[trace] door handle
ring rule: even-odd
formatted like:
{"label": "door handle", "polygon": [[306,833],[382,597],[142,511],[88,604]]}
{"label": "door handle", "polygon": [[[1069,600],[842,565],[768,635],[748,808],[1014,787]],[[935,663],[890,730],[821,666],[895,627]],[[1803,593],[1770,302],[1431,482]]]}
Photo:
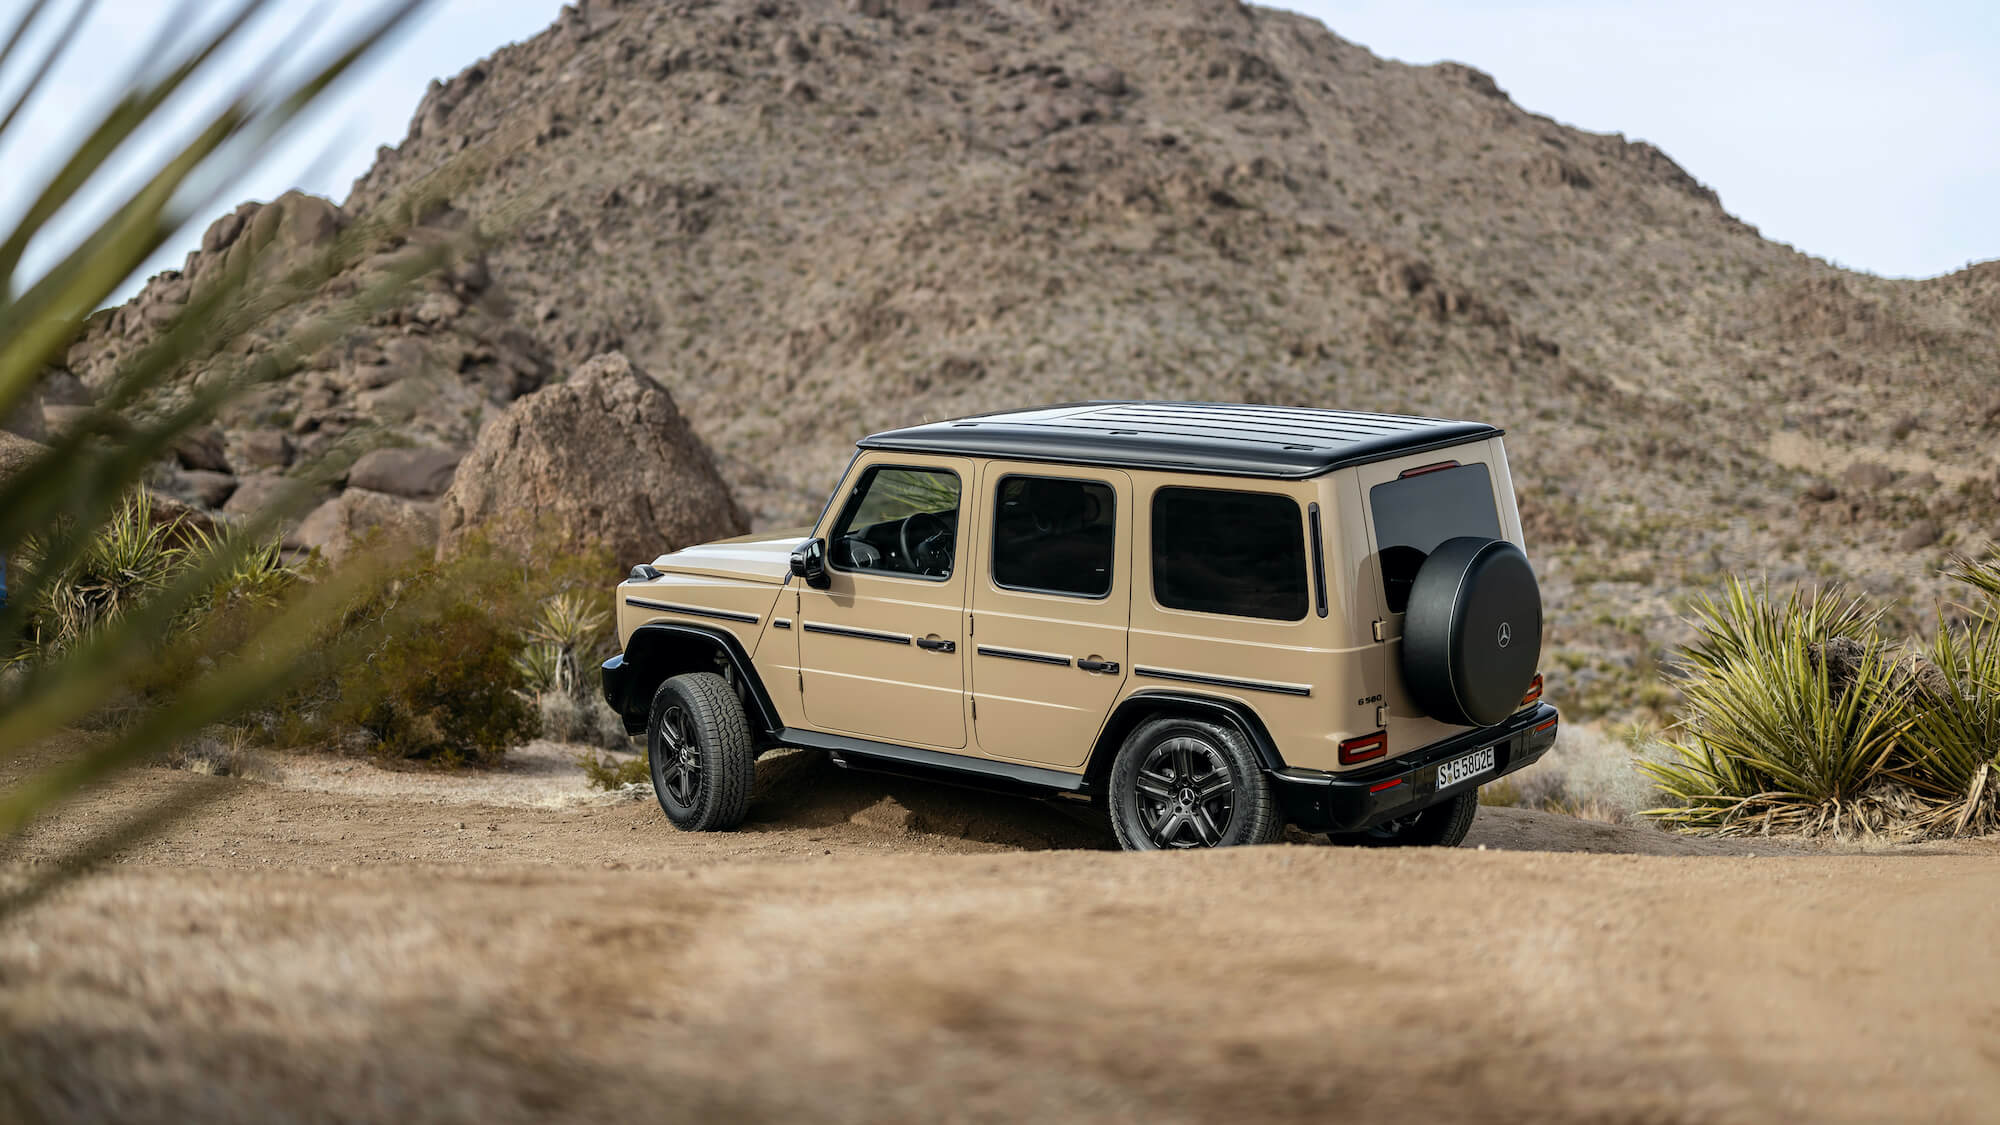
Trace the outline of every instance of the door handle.
{"label": "door handle", "polygon": [[1095,673],[1116,674],[1120,667],[1118,662],[1086,658],[1078,658],[1077,667],[1087,672]]}
{"label": "door handle", "polygon": [[955,642],[951,640],[926,637],[916,638],[915,643],[918,647],[931,651],[950,653],[955,651]]}

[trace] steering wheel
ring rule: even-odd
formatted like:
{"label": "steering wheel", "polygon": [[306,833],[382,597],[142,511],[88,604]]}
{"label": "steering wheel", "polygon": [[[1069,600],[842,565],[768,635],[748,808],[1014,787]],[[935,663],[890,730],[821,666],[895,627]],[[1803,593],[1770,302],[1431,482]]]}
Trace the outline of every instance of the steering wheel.
{"label": "steering wheel", "polygon": [[[951,528],[941,517],[933,513],[919,512],[906,517],[899,530],[899,541],[903,557],[907,563],[921,573],[938,577],[949,571],[950,557],[949,548],[938,543],[942,537],[948,545]],[[920,527],[927,529],[921,535],[912,530]]]}

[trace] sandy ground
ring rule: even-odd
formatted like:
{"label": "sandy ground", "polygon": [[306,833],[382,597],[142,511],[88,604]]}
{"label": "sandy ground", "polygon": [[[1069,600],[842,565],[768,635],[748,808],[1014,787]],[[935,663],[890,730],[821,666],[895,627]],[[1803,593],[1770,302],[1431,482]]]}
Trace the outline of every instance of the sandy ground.
{"label": "sandy ground", "polygon": [[199,796],[202,805],[161,836],[123,851],[114,866],[0,922],[0,1119],[55,1121],[1089,1120],[1988,1121],[2000,1116],[2000,848],[1989,841],[1831,853],[1791,842],[1716,842],[1516,810],[1486,809],[1464,850],[1371,851],[1330,847],[1298,834],[1279,846],[1196,855],[1118,855],[1091,810],[843,772],[805,753],[764,759],[752,821],[739,833],[696,837],[672,831],[649,799],[588,792],[553,747],[525,755],[508,772],[458,777],[393,773],[334,759],[280,759],[274,784],[147,770],[81,800],[14,848],[0,878],[21,888],[121,812],[166,795]]}

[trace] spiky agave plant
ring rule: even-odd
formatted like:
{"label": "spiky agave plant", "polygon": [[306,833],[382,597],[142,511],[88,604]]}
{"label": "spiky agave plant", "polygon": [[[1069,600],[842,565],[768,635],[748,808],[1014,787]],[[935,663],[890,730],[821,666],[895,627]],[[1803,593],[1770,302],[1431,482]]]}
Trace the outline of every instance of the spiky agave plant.
{"label": "spiky agave plant", "polygon": [[1859,600],[1826,593],[1811,598],[1796,592],[1779,603],[1733,578],[1719,600],[1703,599],[1693,607],[1697,638],[1685,651],[1682,667],[1686,714],[1664,760],[1637,762],[1672,802],[1644,813],[1676,826],[1728,834],[1751,831],[1832,832],[1871,830],[1885,820],[1879,783],[1887,779],[1910,721],[1910,677],[1897,674],[1889,645],[1873,630],[1877,616]]}
{"label": "spiky agave plant", "polygon": [[[402,0],[378,11],[323,59],[295,68],[296,43],[270,51],[255,83],[200,121],[190,141],[149,161],[129,189],[133,149],[172,125],[198,87],[277,5],[271,0],[242,0],[208,30],[182,40],[188,19],[175,19],[134,71],[119,78],[126,91],[58,161],[12,228],[0,232],[0,418],[19,408],[89,315],[192,218],[215,206],[214,192],[266,157],[337,80],[382,44],[424,1]],[[307,264],[278,276],[253,254],[205,279],[160,337],[126,364],[89,411],[0,487],[0,555],[16,559],[32,537],[35,567],[10,573],[9,601],[0,610],[0,637],[17,637],[47,591],[92,551],[151,465],[231,397],[288,371],[442,262],[451,248],[400,265],[323,317],[286,325],[278,346],[254,362],[235,361],[231,345],[357,259],[375,230],[346,234]],[[32,760],[0,797],[0,837],[11,835],[79,788],[263,700],[295,674],[324,620],[346,602],[358,574],[320,584],[276,611],[236,650],[124,729],[58,761]],[[0,765],[17,766],[46,739],[117,696],[195,604],[276,531],[277,519],[312,486],[301,480],[294,492],[245,526],[242,535],[203,547],[175,576],[133,601],[67,649],[0,683]],[[22,57],[51,4],[33,0],[0,42],[0,74],[24,69],[15,104],[0,119],[0,141],[13,138],[20,106],[32,98],[61,52],[88,47],[77,40],[89,3],[79,3],[37,60]],[[106,215],[38,276],[24,275],[23,255],[81,200],[112,197]],[[85,844],[54,869],[59,875],[81,869],[182,811],[181,798],[167,798]],[[31,901],[52,884],[44,878],[9,896],[0,911]],[[184,377],[198,359],[211,363],[199,384]]]}
{"label": "spiky agave plant", "polygon": [[564,591],[545,600],[527,633],[528,647],[518,659],[531,682],[541,684],[538,691],[554,691],[574,697],[583,688],[579,656],[608,624],[608,614],[593,604],[590,596],[581,591]]}

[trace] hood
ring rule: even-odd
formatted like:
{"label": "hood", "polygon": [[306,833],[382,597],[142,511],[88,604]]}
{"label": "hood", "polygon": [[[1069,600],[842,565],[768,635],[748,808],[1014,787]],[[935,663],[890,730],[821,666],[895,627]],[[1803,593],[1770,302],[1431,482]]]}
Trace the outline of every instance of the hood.
{"label": "hood", "polygon": [[675,572],[782,585],[790,573],[790,553],[798,544],[811,536],[812,528],[802,527],[754,534],[692,546],[658,557],[652,565],[665,572]]}

